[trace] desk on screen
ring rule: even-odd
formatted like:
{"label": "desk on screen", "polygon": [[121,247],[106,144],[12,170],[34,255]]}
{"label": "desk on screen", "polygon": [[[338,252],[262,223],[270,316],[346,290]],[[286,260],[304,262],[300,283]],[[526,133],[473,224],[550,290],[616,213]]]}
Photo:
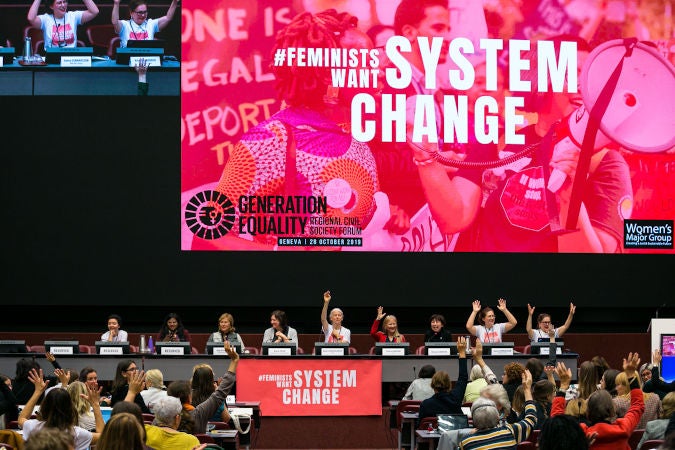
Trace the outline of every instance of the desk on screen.
{"label": "desk on screen", "polygon": [[[113,61],[93,61],[91,67],[79,68],[64,68],[58,65],[34,66],[22,66],[16,63],[0,67],[0,96],[61,95],[107,96],[122,95],[137,95],[137,87],[138,75],[133,69],[127,66],[117,64]],[[180,96],[180,62],[167,61],[160,67],[154,67],[148,70],[147,77],[149,88],[148,95],[161,96]]]}

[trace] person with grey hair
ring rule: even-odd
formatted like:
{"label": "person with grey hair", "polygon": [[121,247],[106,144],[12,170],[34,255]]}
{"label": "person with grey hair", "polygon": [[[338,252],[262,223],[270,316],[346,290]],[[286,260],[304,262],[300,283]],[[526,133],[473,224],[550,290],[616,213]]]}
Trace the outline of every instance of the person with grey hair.
{"label": "person with grey hair", "polygon": [[341,325],[344,318],[344,312],[339,308],[333,308],[330,312],[328,321],[327,318],[327,311],[329,303],[331,299],[331,295],[330,291],[326,291],[323,295],[324,302],[321,314],[322,331],[324,334],[325,338],[324,342],[350,343],[351,335],[351,331]]}
{"label": "person with grey hair", "polygon": [[158,369],[150,369],[145,374],[145,381],[147,389],[140,392],[140,394],[151,413],[154,413],[154,405],[159,399],[167,396],[166,386],[164,386],[162,372]]}
{"label": "person with grey hair", "polygon": [[475,432],[461,441],[459,446],[463,450],[478,450],[492,448],[515,448],[521,442],[526,439],[537,424],[537,416],[531,390],[532,378],[530,372],[526,370],[522,375],[522,384],[525,397],[525,415],[523,419],[513,424],[500,425],[500,413],[495,402],[487,398],[482,397],[473,402],[471,409]]}
{"label": "person with grey hair", "polygon": [[146,427],[147,436],[146,445],[156,449],[169,448],[179,448],[190,449],[200,445],[200,441],[194,435],[178,431],[176,429],[180,426],[182,406],[180,400],[175,397],[168,396],[158,400],[155,404],[155,418],[153,422],[154,427]]}
{"label": "person with grey hair", "polygon": [[476,345],[472,352],[472,356],[474,360],[475,364],[472,369],[470,375],[470,381],[465,390],[464,403],[470,403],[477,399],[480,395],[482,390],[490,384],[497,384],[498,380],[494,373],[485,362],[482,357],[482,344],[480,340],[476,340]]}
{"label": "person with grey hair", "polygon": [[510,415],[511,409],[511,403],[508,397],[508,394],[505,388],[500,384],[490,384],[481,390],[481,397],[487,398],[493,401],[497,405],[503,424],[506,424],[506,418]]}

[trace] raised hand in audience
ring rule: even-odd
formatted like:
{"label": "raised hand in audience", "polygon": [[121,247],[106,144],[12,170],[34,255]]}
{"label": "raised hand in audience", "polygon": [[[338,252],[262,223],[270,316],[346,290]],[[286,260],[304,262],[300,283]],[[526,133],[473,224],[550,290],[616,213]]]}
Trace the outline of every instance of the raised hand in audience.
{"label": "raised hand in audience", "polygon": [[135,371],[128,376],[128,382],[129,388],[126,396],[124,401],[134,402],[136,397],[145,387],[145,371]]}
{"label": "raised hand in audience", "polygon": [[69,371],[64,371],[63,369],[57,368],[54,372],[55,375],[59,380],[63,388],[67,387],[70,381],[70,376],[71,372]]}
{"label": "raised hand in audience", "polygon": [[572,376],[570,368],[567,368],[563,362],[558,362],[556,368],[556,372],[560,380],[560,390],[566,390],[569,388]]}

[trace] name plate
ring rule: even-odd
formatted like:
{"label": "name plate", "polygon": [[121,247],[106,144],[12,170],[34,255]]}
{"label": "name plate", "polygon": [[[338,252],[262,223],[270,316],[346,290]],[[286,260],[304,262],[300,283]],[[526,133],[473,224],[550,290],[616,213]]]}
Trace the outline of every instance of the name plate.
{"label": "name plate", "polygon": [[287,347],[278,347],[280,348],[273,347],[269,347],[268,350],[268,355],[271,356],[291,356],[291,348]]}
{"label": "name plate", "polygon": [[490,350],[492,350],[492,355],[505,355],[512,356],[514,351],[515,350],[511,347],[507,347],[503,348],[499,347],[494,347]]}
{"label": "name plate", "polygon": [[161,355],[184,355],[184,347],[180,346],[173,347],[171,346],[162,346],[161,349]]}
{"label": "name plate", "polygon": [[51,353],[55,355],[73,355],[73,348],[70,346],[52,346],[49,351]]}
{"label": "name plate", "polygon": [[253,414],[253,408],[238,408],[234,407],[236,408],[229,408],[228,410],[231,415],[247,415],[252,416]]}
{"label": "name plate", "polygon": [[345,349],[340,347],[330,348],[332,347],[323,347],[320,349],[321,351],[320,355],[325,356],[344,356],[345,354]]}
{"label": "name plate", "polygon": [[382,351],[382,355],[385,356],[405,356],[405,348],[399,347],[401,348],[383,348]]}
{"label": "name plate", "polygon": [[139,60],[144,59],[147,66],[150,67],[161,67],[161,61],[159,56],[131,56],[129,62],[129,67],[134,67],[141,64]]}
{"label": "name plate", "polygon": [[451,354],[451,349],[448,347],[442,347],[438,348],[430,347],[428,349],[428,355],[431,356],[450,356]]}
{"label": "name plate", "polygon": [[227,355],[226,351],[225,351],[224,347],[213,347],[213,355]]}
{"label": "name plate", "polygon": [[118,347],[113,346],[109,347],[103,347],[103,345],[100,349],[100,354],[106,354],[111,355],[109,354],[119,355],[123,354],[123,348],[118,346]]}
{"label": "name plate", "polygon": [[[548,347],[542,347],[540,350],[540,354],[545,355],[549,355],[550,353],[550,348]],[[556,347],[556,353],[557,355],[561,355],[562,353],[562,348],[560,347]]]}
{"label": "name plate", "polygon": [[91,67],[92,60],[91,56],[61,56],[61,67]]}
{"label": "name plate", "polygon": [[236,402],[236,398],[235,395],[227,395],[226,398],[226,403],[231,404]]}

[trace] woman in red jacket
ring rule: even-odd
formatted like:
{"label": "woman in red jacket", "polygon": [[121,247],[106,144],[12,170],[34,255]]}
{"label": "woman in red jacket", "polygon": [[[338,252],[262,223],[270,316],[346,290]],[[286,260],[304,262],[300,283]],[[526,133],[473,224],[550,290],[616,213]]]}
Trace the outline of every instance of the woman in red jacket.
{"label": "woman in red jacket", "polygon": [[[406,342],[404,335],[400,334],[398,330],[396,317],[392,315],[388,315],[383,312],[383,307],[379,305],[377,316],[371,328],[370,334],[376,342]],[[382,321],[382,331],[379,330],[380,326],[380,321]]]}
{"label": "woman in red jacket", "polygon": [[[587,415],[590,425],[579,423],[587,437],[595,437],[590,450],[630,450],[628,440],[639,422],[645,408],[643,400],[643,395],[638,382],[636,370],[640,361],[638,353],[630,353],[627,358],[623,360],[623,370],[630,381],[631,393],[630,391],[631,405],[625,416],[616,420],[616,411],[611,397],[607,391],[603,390],[596,391],[588,398]],[[571,378],[571,371],[562,363],[558,363],[556,371],[560,379],[560,388],[557,395],[552,404],[551,416],[565,413],[565,391],[569,386]]]}

